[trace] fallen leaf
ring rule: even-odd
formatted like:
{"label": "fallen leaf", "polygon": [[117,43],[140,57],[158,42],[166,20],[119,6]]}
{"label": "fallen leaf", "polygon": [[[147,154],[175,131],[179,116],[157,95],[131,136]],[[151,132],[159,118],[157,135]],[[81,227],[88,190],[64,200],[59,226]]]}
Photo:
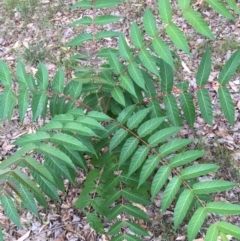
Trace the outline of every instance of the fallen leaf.
{"label": "fallen leaf", "polygon": [[23,236],[16,240],[19,241],[23,241],[28,238],[31,232],[32,231],[28,231],[28,232],[23,235]]}

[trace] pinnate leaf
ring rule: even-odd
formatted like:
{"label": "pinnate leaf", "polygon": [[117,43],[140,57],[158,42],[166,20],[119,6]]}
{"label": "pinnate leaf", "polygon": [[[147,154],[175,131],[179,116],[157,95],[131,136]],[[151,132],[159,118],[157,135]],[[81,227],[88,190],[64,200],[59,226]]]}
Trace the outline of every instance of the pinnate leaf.
{"label": "pinnate leaf", "polygon": [[118,129],[112,138],[110,142],[110,151],[111,151],[115,148],[127,137],[128,133],[127,131],[123,129],[119,129],[119,131]]}
{"label": "pinnate leaf", "polygon": [[180,103],[183,110],[184,114],[185,117],[190,126],[193,127],[195,120],[195,108],[193,102],[193,100],[191,94],[185,91],[184,92],[180,94]]}
{"label": "pinnate leaf", "polygon": [[138,126],[143,120],[147,115],[149,113],[149,109],[142,109],[144,110],[140,110],[132,115],[128,120],[127,125],[130,130],[134,129],[134,128],[138,127]]}
{"label": "pinnate leaf", "polygon": [[142,138],[151,133],[161,125],[166,118],[167,117],[156,117],[154,118],[153,118],[145,122],[139,127],[137,132],[140,137]]}
{"label": "pinnate leaf", "polygon": [[240,227],[237,226],[223,221],[221,221],[217,223],[217,227],[220,231],[231,235],[236,238],[240,239]]}
{"label": "pinnate leaf", "polygon": [[204,54],[202,58],[199,66],[198,69],[196,77],[196,81],[198,85],[203,86],[208,83],[207,82],[211,71],[211,56],[209,48],[208,47]]}
{"label": "pinnate leaf", "polygon": [[185,9],[183,13],[183,17],[201,34],[204,36],[211,38],[209,39],[214,39],[214,37],[210,29],[209,28],[207,23],[205,22],[200,13],[199,13],[190,7],[186,9]]}
{"label": "pinnate leaf", "polygon": [[21,227],[20,220],[18,213],[13,201],[10,196],[6,195],[1,195],[0,198],[1,204],[4,209],[5,214],[9,217],[12,222],[19,227]]}
{"label": "pinnate leaf", "polygon": [[168,127],[170,128],[166,128],[159,131],[152,135],[148,140],[148,142],[151,147],[155,147],[156,146],[160,143],[166,140],[166,138],[167,138],[179,132],[181,128],[179,127]]}
{"label": "pinnate leaf", "polygon": [[170,181],[167,186],[165,190],[164,191],[162,198],[161,206],[163,213],[168,208],[175,197],[182,183],[182,179],[177,176],[174,176]]}
{"label": "pinnate leaf", "polygon": [[235,116],[235,112],[234,105],[232,100],[231,95],[229,91],[226,87],[222,87],[218,89],[218,93],[221,107],[226,118],[233,127],[234,124]]}
{"label": "pinnate leaf", "polygon": [[12,82],[10,70],[9,69],[5,62],[4,63],[1,59],[0,61],[0,81],[3,85],[5,87],[10,87],[12,86]]}
{"label": "pinnate leaf", "polygon": [[187,213],[194,199],[194,196],[191,190],[187,189],[185,189],[180,195],[177,201],[176,206],[174,212],[174,225],[175,231],[179,225],[180,225]]}
{"label": "pinnate leaf", "polygon": [[145,13],[143,17],[143,22],[144,28],[146,32],[149,35],[147,36],[154,37],[158,34],[158,31],[155,18],[150,9],[148,8],[150,7],[147,7]]}
{"label": "pinnate leaf", "polygon": [[206,210],[209,212],[222,215],[235,215],[240,214],[240,205],[236,204],[229,203],[223,202],[211,202],[206,205]]}
{"label": "pinnate leaf", "polygon": [[218,78],[218,82],[222,85],[224,85],[228,83],[234,74],[235,74],[236,70],[240,64],[240,49],[239,49],[232,55],[224,66],[220,73]]}
{"label": "pinnate leaf", "polygon": [[171,170],[172,169],[168,166],[164,165],[159,168],[152,182],[151,189],[151,195],[153,200],[155,197],[161,189],[166,182],[170,174]]}
{"label": "pinnate leaf", "polygon": [[[186,53],[189,54],[189,47],[186,39],[184,35],[180,29],[174,23],[170,23],[165,29],[167,34],[173,42],[178,48],[182,50]],[[170,0],[166,0],[168,1]]]}
{"label": "pinnate leaf", "polygon": [[133,44],[136,48],[140,49],[144,47],[144,40],[140,29],[136,23],[134,21],[131,26],[130,33],[131,39],[133,43]]}
{"label": "pinnate leaf", "polygon": [[138,187],[142,185],[152,173],[153,171],[159,163],[160,161],[160,157],[156,155],[154,155],[150,156],[146,161],[145,164],[144,164],[140,174],[139,183]]}
{"label": "pinnate leaf", "polygon": [[159,152],[161,157],[164,157],[170,154],[171,154],[176,151],[179,150],[184,147],[191,143],[193,141],[190,139],[175,139],[173,140],[172,140],[164,144],[159,148]]}
{"label": "pinnate leaf", "polygon": [[170,4],[170,1],[168,0],[158,0],[158,6],[160,17],[163,23],[170,23],[172,19],[172,8]]}
{"label": "pinnate leaf", "polygon": [[197,98],[201,113],[205,121],[210,125],[212,125],[213,118],[213,114],[211,100],[208,91],[204,88],[197,90]]}
{"label": "pinnate leaf", "polygon": [[227,181],[218,180],[215,180],[211,181],[207,181],[195,183],[193,186],[193,190],[195,194],[205,194],[217,192],[226,191],[234,187],[235,185],[234,183]]}
{"label": "pinnate leaf", "polygon": [[195,238],[207,216],[207,212],[204,207],[199,207],[194,213],[190,220],[187,228],[187,232],[188,240],[193,240]]}
{"label": "pinnate leaf", "polygon": [[138,139],[134,137],[131,137],[127,139],[122,148],[119,159],[119,166],[123,164],[132,154],[135,150],[139,142],[139,140]]}

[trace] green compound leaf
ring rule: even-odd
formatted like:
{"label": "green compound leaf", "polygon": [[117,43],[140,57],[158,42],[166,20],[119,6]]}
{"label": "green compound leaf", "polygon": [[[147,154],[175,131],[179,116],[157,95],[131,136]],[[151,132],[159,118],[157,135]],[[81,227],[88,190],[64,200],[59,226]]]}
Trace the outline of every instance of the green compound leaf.
{"label": "green compound leaf", "polygon": [[109,8],[114,7],[122,3],[124,1],[122,0],[97,0],[96,2],[95,0],[94,7],[96,9]]}
{"label": "green compound leaf", "polygon": [[43,177],[34,172],[31,172],[32,175],[35,180],[39,185],[45,194],[51,198],[51,199],[60,201],[60,199],[57,193],[57,191],[55,187],[56,186],[54,186],[48,181]]}
{"label": "green compound leaf", "polygon": [[[188,43],[184,35],[180,29],[174,23],[170,23],[165,29],[167,34],[173,42],[178,48],[182,50],[186,53],[189,54],[189,48]],[[170,0],[166,0],[168,1]]]}
{"label": "green compound leaf", "polygon": [[8,120],[10,120],[12,116],[15,104],[15,98],[16,98],[15,94],[12,89],[6,88],[5,88],[3,92],[0,96],[0,120],[4,120],[7,116]]}
{"label": "green compound leaf", "polygon": [[121,88],[117,87],[114,87],[111,92],[112,97],[119,103],[124,106],[126,105],[124,96],[122,91]]}
{"label": "green compound leaf", "polygon": [[234,18],[229,11],[225,6],[221,0],[206,0],[207,3],[216,11],[223,16],[231,20],[234,20]]}
{"label": "green compound leaf", "polygon": [[92,34],[88,33],[84,33],[79,35],[73,39],[68,43],[67,44],[68,47],[72,47],[80,45],[85,42],[93,39],[93,38]]}
{"label": "green compound leaf", "polygon": [[216,224],[212,224],[208,229],[205,237],[205,240],[210,241],[216,241],[218,237],[219,233],[219,231]]}
{"label": "green compound leaf", "polygon": [[123,213],[123,208],[125,208],[121,205],[117,204],[116,206],[109,211],[109,215],[107,216],[107,220],[110,221],[117,217],[122,211]]}
{"label": "green compound leaf", "polygon": [[232,100],[231,95],[229,91],[226,87],[222,87],[218,89],[218,93],[221,107],[226,118],[233,127],[234,124],[235,116],[235,112],[234,105]]}
{"label": "green compound leaf", "polygon": [[120,55],[122,56],[124,60],[128,61],[132,61],[131,60],[133,57],[133,55],[130,48],[127,43],[123,35],[121,34],[118,41],[118,47]]}
{"label": "green compound leaf", "polygon": [[205,194],[217,192],[226,191],[236,186],[234,183],[227,181],[218,180],[214,180],[212,181],[207,181],[195,183],[193,186],[193,190],[195,194]]}
{"label": "green compound leaf", "polygon": [[138,187],[142,185],[152,173],[153,171],[159,163],[161,159],[160,158],[160,157],[156,155],[154,155],[150,156],[146,161],[145,164],[144,164],[140,174],[139,182]]}
{"label": "green compound leaf", "polygon": [[163,23],[170,23],[172,19],[172,8],[170,4],[170,1],[168,0],[158,0],[158,6],[160,17]]}
{"label": "green compound leaf", "polygon": [[237,7],[237,3],[236,0],[226,0],[226,1],[231,8],[236,12],[234,13],[240,14],[240,11],[238,5]]}
{"label": "green compound leaf", "polygon": [[[23,89],[23,87],[27,88],[25,87],[30,85],[28,85],[28,76],[25,69],[24,64],[19,60],[17,64],[17,71],[16,75],[18,82],[19,80],[19,84]],[[7,70],[8,69],[4,70],[7,71]],[[7,74],[6,72],[5,74]]]}
{"label": "green compound leaf", "polygon": [[191,94],[185,91],[184,92],[180,94],[180,103],[183,110],[184,115],[187,121],[191,127],[193,127],[195,120],[195,108],[193,102],[193,100]]}
{"label": "green compound leaf", "polygon": [[236,238],[240,239],[240,227],[234,225],[223,221],[221,221],[217,223],[217,227],[220,231],[231,235]]}
{"label": "green compound leaf", "polygon": [[86,25],[91,25],[93,21],[91,17],[85,16],[86,17],[82,17],[82,18],[77,20],[70,24],[70,26],[74,26],[72,27],[79,25],[79,24]]}
{"label": "green compound leaf", "polygon": [[115,148],[127,137],[128,133],[127,131],[123,129],[119,129],[119,131],[118,129],[112,138],[110,142],[110,151],[111,151]]}
{"label": "green compound leaf", "polygon": [[36,142],[45,141],[49,139],[50,138],[50,134],[49,134],[45,132],[35,132],[37,133],[28,134],[21,137],[17,139],[14,143],[15,145],[24,146],[24,145]]}
{"label": "green compound leaf", "polygon": [[105,15],[101,16],[97,16],[94,20],[94,23],[97,25],[104,25],[112,23],[118,21],[120,18],[121,20],[121,17],[112,15]]}
{"label": "green compound leaf", "polygon": [[199,177],[207,174],[211,172],[216,172],[219,168],[219,166],[214,164],[200,164],[196,165],[187,167],[182,170],[181,170],[180,174],[182,178],[182,179],[186,180]]}
{"label": "green compound leaf", "polygon": [[168,207],[169,207],[176,195],[182,183],[182,179],[177,176],[174,176],[170,181],[167,186],[163,194],[162,199],[161,206],[162,212],[165,212]]}
{"label": "green compound leaf", "polygon": [[[162,58],[162,60],[169,64],[173,69],[174,67],[173,60],[171,52],[167,44],[159,37],[157,37],[152,41],[152,45],[154,50],[157,54],[158,56]],[[161,71],[160,72],[161,74]]]}
{"label": "green compound leaf", "polygon": [[10,87],[12,86],[12,82],[10,70],[9,69],[5,62],[4,63],[1,59],[0,61],[0,81],[3,85],[5,87]]}
{"label": "green compound leaf", "polygon": [[138,135],[142,138],[148,135],[149,134],[150,134],[161,125],[166,118],[167,117],[156,117],[154,118],[153,118],[145,122],[139,127],[137,131]]}
{"label": "green compound leaf", "polygon": [[188,240],[192,240],[194,239],[201,228],[207,216],[207,212],[203,207],[199,207],[194,213],[190,220],[189,224],[188,222],[187,232]]}
{"label": "green compound leaf", "polygon": [[122,87],[129,92],[129,93],[133,95],[137,98],[137,96],[133,82],[131,78],[127,75],[121,75],[119,79],[120,82]]}
{"label": "green compound leaf", "polygon": [[91,227],[95,230],[100,233],[104,233],[104,230],[102,222],[96,215],[92,213],[88,213],[87,216],[87,220]]}
{"label": "green compound leaf", "polygon": [[31,172],[34,172],[41,176],[43,176],[45,178],[54,185],[57,185],[53,178],[51,174],[45,166],[41,164],[35,159],[29,156],[26,156],[22,162],[23,163],[29,168]]}
{"label": "green compound leaf", "polygon": [[142,219],[143,220],[148,221],[150,220],[146,213],[139,208],[130,204],[125,204],[127,205],[122,206],[124,212],[125,212],[130,215],[131,215],[136,218]]}
{"label": "green compound leaf", "polygon": [[63,133],[57,133],[53,135],[52,135],[50,139],[51,142],[58,144],[60,144],[74,150],[84,151],[91,152],[89,148],[88,148],[80,141],[76,138],[71,135]]}
{"label": "green compound leaf", "polygon": [[12,222],[20,228],[21,227],[20,220],[17,210],[11,197],[7,195],[1,195],[0,198],[1,204],[3,208],[5,213],[9,218]]}
{"label": "green compound leaf", "polygon": [[164,157],[170,154],[171,154],[176,151],[179,150],[184,147],[191,143],[194,140],[188,139],[175,139],[173,140],[172,140],[164,144],[159,148],[159,152],[161,157]]}
{"label": "green compound leaf", "polygon": [[180,195],[177,201],[176,206],[174,210],[174,229],[176,230],[180,224],[181,224],[187,213],[193,201],[194,197],[194,196],[191,190],[187,189],[185,189]]}
{"label": "green compound leaf", "polygon": [[136,84],[143,89],[146,90],[145,87],[145,81],[142,73],[138,66],[135,62],[132,62],[132,63],[128,65],[128,70],[131,77]]}
{"label": "green compound leaf", "polygon": [[70,158],[64,153],[58,149],[48,145],[43,144],[37,149],[36,150],[36,151],[47,156],[60,159],[61,160],[68,166],[74,169],[75,169],[75,167],[72,162]]}
{"label": "green compound leaf", "polygon": [[122,110],[117,119],[121,124],[125,124],[125,123],[130,117],[136,108],[136,105],[131,105]]}
{"label": "green compound leaf", "polygon": [[148,8],[150,7],[147,7],[145,13],[143,17],[143,22],[144,28],[146,32],[149,35],[147,36],[153,37],[158,34],[158,31],[155,18],[150,9]]}
{"label": "green compound leaf", "polygon": [[158,70],[156,64],[156,63],[152,55],[146,50],[141,50],[139,54],[139,57],[141,61],[141,64],[148,70],[154,74],[158,76],[159,76]]}
{"label": "green compound leaf", "polygon": [[223,202],[211,202],[206,205],[206,210],[209,212],[222,215],[236,215],[240,214],[240,205],[234,204]]}
{"label": "green compound leaf", "polygon": [[48,72],[46,66],[42,63],[40,63],[38,67],[37,75],[37,79],[38,85],[41,91],[42,90],[46,90],[48,86]]}
{"label": "green compound leaf", "polygon": [[183,16],[197,31],[198,32],[204,36],[209,37],[211,39],[215,39],[212,32],[209,28],[207,23],[205,22],[200,13],[199,13],[190,7],[183,11]]}
{"label": "green compound leaf", "polygon": [[178,0],[178,5],[181,10],[185,10],[186,9],[190,6],[191,0]]}
{"label": "green compound leaf", "polygon": [[197,73],[196,78],[197,85],[202,86],[203,86],[208,83],[207,82],[211,71],[211,56],[209,48],[208,47],[204,54],[202,58],[199,66],[198,69]]}
{"label": "green compound leaf", "polygon": [[124,67],[123,65],[119,60],[116,54],[112,53],[110,53],[109,57],[108,57],[111,68],[113,69],[115,74],[121,74],[123,71]]}
{"label": "green compound leaf", "polygon": [[152,182],[151,189],[151,191],[152,201],[158,193],[166,182],[170,174],[171,170],[172,169],[168,166],[162,166],[157,172]]}
{"label": "green compound leaf", "polygon": [[193,161],[201,157],[207,153],[203,151],[193,150],[191,151],[186,151],[186,152],[175,155],[174,157],[169,160],[170,165],[175,168],[176,167],[184,165]]}
{"label": "green compound leaf", "polygon": [[119,166],[120,166],[126,162],[126,161],[132,154],[135,150],[139,142],[139,140],[138,139],[134,137],[131,137],[127,139],[122,148],[119,159]]}
{"label": "green compound leaf", "polygon": [[109,235],[114,235],[120,232],[122,227],[123,227],[124,223],[125,222],[119,221],[116,222],[116,223],[111,226],[107,233]]}
{"label": "green compound leaf", "polygon": [[148,154],[150,150],[150,148],[146,146],[142,146],[138,148],[137,151],[136,151],[131,159],[131,163],[130,164],[128,176],[129,176],[134,172],[141,166]]}
{"label": "green compound leaf", "polygon": [[177,105],[176,98],[171,94],[166,95],[168,96],[164,96],[164,99],[163,99],[165,107],[168,117],[169,120],[173,126],[180,126],[181,122],[181,119],[179,115],[179,110]]}
{"label": "green compound leaf", "polygon": [[163,92],[170,93],[172,91],[174,78],[173,75],[174,75],[172,67],[166,62],[164,60],[160,59],[159,62],[160,69],[161,85],[161,89]]}
{"label": "green compound leaf", "polygon": [[83,0],[80,2],[78,2],[72,5],[71,8],[72,9],[81,8],[85,9],[89,9],[92,8],[92,2],[90,2],[87,0]]}
{"label": "green compound leaf", "polygon": [[21,124],[23,121],[28,108],[29,104],[29,93],[27,89],[20,89],[18,95],[18,107]]}
{"label": "green compound leaf", "polygon": [[133,44],[136,48],[140,49],[144,47],[144,40],[140,29],[136,23],[134,21],[131,26],[130,33],[131,39],[133,43]]}
{"label": "green compound leaf", "polygon": [[220,73],[218,78],[218,82],[222,85],[226,85],[230,80],[235,73],[240,63],[240,50],[237,50],[229,59],[225,65],[224,66]]}
{"label": "green compound leaf", "polygon": [[126,225],[130,228],[131,231],[139,235],[144,236],[149,236],[148,232],[139,225],[137,223],[129,222],[131,221],[126,221]]}
{"label": "green compound leaf", "polygon": [[34,121],[38,119],[38,118],[42,113],[46,107],[47,101],[48,96],[47,95],[45,92],[37,92],[33,94],[32,104],[32,108],[33,118]]}
{"label": "green compound leaf", "polygon": [[199,89],[197,92],[197,98],[201,113],[205,121],[210,125],[212,125],[213,118],[213,114],[211,101],[210,96],[208,92],[204,87],[203,89]]}
{"label": "green compound leaf", "polygon": [[160,143],[164,141],[169,137],[179,132],[181,128],[179,127],[168,127],[170,128],[166,128],[159,131],[152,135],[148,140],[148,142],[151,147],[155,147],[156,146]]}
{"label": "green compound leaf", "polygon": [[142,122],[149,112],[149,109],[142,109],[144,110],[140,110],[132,115],[128,120],[127,125],[130,130],[134,129],[134,128],[138,127],[138,125]]}
{"label": "green compound leaf", "polygon": [[150,205],[151,203],[150,201],[139,192],[137,192],[131,189],[124,188],[122,191],[122,196],[128,200],[135,203],[139,203],[145,205]]}

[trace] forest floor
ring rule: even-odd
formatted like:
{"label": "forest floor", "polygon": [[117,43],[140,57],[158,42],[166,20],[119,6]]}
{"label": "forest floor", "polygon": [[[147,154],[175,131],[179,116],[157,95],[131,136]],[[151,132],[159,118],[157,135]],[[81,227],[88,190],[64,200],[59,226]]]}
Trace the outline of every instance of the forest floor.
{"label": "forest floor", "polygon": [[[70,10],[69,6],[77,1],[71,0],[0,0],[0,57],[11,69],[15,74],[16,64],[19,58],[24,62],[28,73],[36,73],[39,61],[45,62],[51,79],[60,65],[64,68],[66,80],[70,80],[73,75],[70,58],[73,54],[83,49],[65,47],[65,43],[78,34],[86,30],[82,28],[73,28],[68,25],[84,15],[91,14],[91,10]],[[217,38],[217,41],[208,41],[212,56],[212,69],[208,86],[214,110],[214,122],[212,126],[207,125],[200,115],[200,111],[197,108],[197,118],[192,130],[187,124],[180,133],[183,137],[195,139],[193,147],[209,152],[205,157],[206,161],[213,162],[221,166],[216,176],[239,183],[240,161],[240,67],[228,86],[235,104],[235,124],[232,128],[224,118],[218,102],[216,79],[222,66],[233,52],[240,46],[240,18],[235,22],[224,19],[211,9],[203,5],[200,10]],[[91,229],[82,213],[72,207],[80,191],[81,183],[84,179],[84,174],[80,172],[78,180],[79,186],[73,186],[66,182],[67,192],[60,195],[62,201],[58,203],[49,201],[48,209],[39,208],[39,219],[34,216],[26,210],[20,210],[22,229],[17,229],[5,216],[0,206],[0,226],[2,226],[6,241],[25,241],[33,240],[37,241],[52,240],[56,241],[71,240],[87,240],[92,241],[99,240],[104,241],[110,239],[105,235],[98,235]],[[180,57],[176,61],[175,79],[179,82],[188,80],[194,96],[196,89],[196,83],[195,79],[197,67],[206,48],[206,39],[197,33],[179,16],[176,23],[181,27],[188,40],[191,50],[191,57],[176,50]],[[17,111],[10,122],[6,121],[0,125],[0,162],[17,149],[12,142],[21,135],[34,132],[43,122],[31,123],[31,111],[30,107],[24,121],[21,125]],[[124,32],[126,37],[129,41],[129,27],[133,21],[141,25],[141,17],[147,4],[158,15],[155,0],[138,1],[130,0],[122,5],[107,11],[116,15],[125,16],[121,21],[108,27],[117,31]],[[164,240],[187,240],[181,229],[176,232],[168,225],[172,225],[172,210],[168,210],[164,215],[159,212],[160,196],[156,199],[152,210],[148,210],[154,221],[149,227],[149,232],[152,236],[151,240],[159,241]],[[215,198],[223,201],[240,202],[240,187],[226,193],[219,195]],[[106,46],[116,47],[117,39],[107,39],[100,43]],[[228,217],[231,222],[240,225],[240,218]],[[0,93],[4,90],[0,84]],[[177,11],[173,14],[179,15]]]}

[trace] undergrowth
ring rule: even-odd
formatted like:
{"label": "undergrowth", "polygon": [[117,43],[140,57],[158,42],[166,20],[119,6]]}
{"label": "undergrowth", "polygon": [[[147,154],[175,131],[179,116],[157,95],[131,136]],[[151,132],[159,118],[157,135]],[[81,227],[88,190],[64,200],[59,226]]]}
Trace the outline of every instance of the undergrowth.
{"label": "undergrowth", "polygon": [[[204,237],[206,241],[217,241],[219,234],[224,241],[227,234],[240,239],[240,228],[226,221],[221,215],[240,215],[240,206],[236,204],[213,200],[213,194],[226,191],[239,185],[221,178],[202,181],[201,177],[217,172],[220,167],[218,164],[204,162],[205,151],[188,149],[193,140],[179,136],[180,129],[187,123],[193,129],[196,115],[195,105],[200,108],[202,117],[210,126],[213,122],[213,113],[210,96],[208,92],[208,79],[211,72],[211,56],[210,49],[206,48],[196,74],[196,95],[198,103],[194,104],[188,81],[181,82],[174,86],[174,72],[176,68],[173,56],[177,55],[171,50],[173,45],[190,55],[190,49],[184,34],[174,22],[170,0],[158,0],[159,20],[154,16],[150,8],[146,7],[143,17],[143,29],[133,22],[130,29],[131,45],[127,41],[122,33],[108,30],[100,31],[98,27],[114,23],[123,17],[111,15],[98,15],[98,9],[115,7],[124,1],[118,0],[100,0],[92,1],[84,0],[73,5],[72,9],[91,9],[91,16],[84,16],[71,24],[71,26],[86,25],[91,27],[92,32],[80,34],[68,43],[68,47],[80,47],[86,43],[93,48],[87,52],[81,51],[71,60],[85,64],[75,66],[75,78],[66,84],[63,71],[60,67],[50,82],[45,64],[40,62],[36,76],[27,73],[22,62],[18,62],[16,72],[17,85],[13,85],[12,76],[6,64],[0,60],[0,79],[4,89],[0,97],[0,116],[2,120],[6,118],[11,119],[14,108],[18,109],[20,122],[24,120],[27,109],[31,106],[33,121],[50,116],[50,121],[34,133],[20,137],[13,143],[20,148],[0,164],[1,200],[5,213],[17,226],[21,227],[20,220],[14,201],[17,195],[21,200],[22,206],[38,216],[37,203],[47,207],[45,195],[59,202],[58,190],[64,191],[64,178],[75,184],[76,173],[84,169],[87,176],[80,194],[74,205],[85,214],[90,225],[99,233],[106,233],[114,241],[121,240],[142,240],[149,236],[148,230],[143,228],[140,221],[151,222],[145,207],[151,205],[157,195],[161,192],[161,204],[160,208],[162,216],[169,209],[173,210],[172,234],[176,231],[180,225],[187,224],[187,239],[194,240],[206,220],[209,226]],[[240,63],[240,48],[234,52],[221,69],[218,78],[218,96],[223,113],[231,126],[235,123],[235,111],[228,85]],[[185,20],[198,32],[213,42],[215,37],[199,11],[195,10],[190,0],[178,0],[178,7]],[[226,4],[218,0],[205,0],[207,4],[230,21],[239,13],[236,2],[228,0]],[[105,38],[118,38],[118,49],[101,48],[98,41]],[[37,162],[35,153],[44,156],[43,163]],[[171,41],[171,45],[164,43],[163,36],[168,36]],[[160,20],[163,28],[159,30],[156,22]],[[111,224],[109,229],[103,228],[106,222]],[[30,169],[27,174],[22,167]],[[164,232],[163,237],[169,234]],[[148,36],[147,42],[144,35]]]}

